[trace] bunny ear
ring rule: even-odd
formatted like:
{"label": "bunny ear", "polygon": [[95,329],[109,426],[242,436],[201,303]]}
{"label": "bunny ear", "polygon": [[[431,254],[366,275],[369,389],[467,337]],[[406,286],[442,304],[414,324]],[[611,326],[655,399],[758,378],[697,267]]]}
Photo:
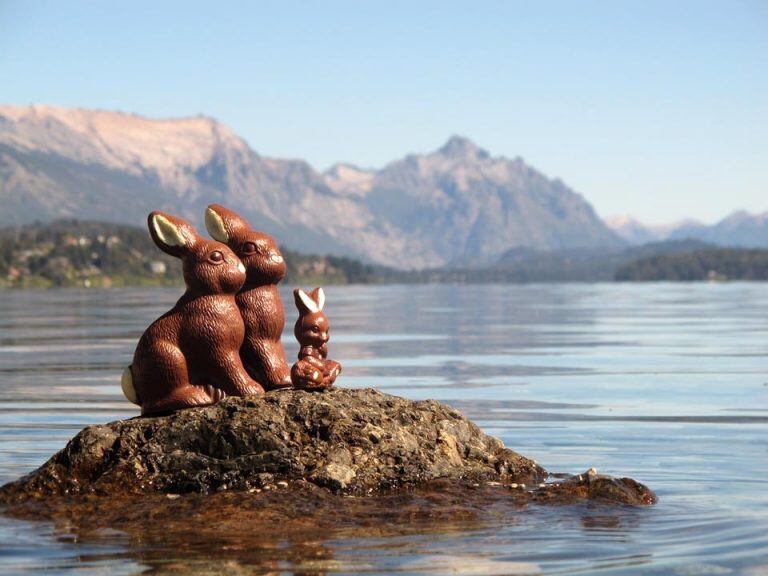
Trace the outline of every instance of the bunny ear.
{"label": "bunny ear", "polygon": [[219,214],[209,206],[205,212],[205,222],[206,228],[211,237],[216,240],[223,243],[227,243],[229,239],[229,236],[224,225],[224,222]]}
{"label": "bunny ear", "polygon": [[165,252],[173,256],[179,257],[187,250],[197,242],[198,236],[194,228],[186,221],[181,218],[157,211],[153,211],[148,217],[148,226],[152,239],[159,248]]}
{"label": "bunny ear", "polygon": [[322,287],[316,287],[310,294],[312,298],[315,302],[319,311],[323,310],[325,302],[325,295]]}
{"label": "bunny ear", "polygon": [[302,290],[298,288],[294,290],[294,296],[296,305],[300,312],[301,313],[315,313],[320,312],[320,309],[312,298],[312,297]]}
{"label": "bunny ear", "polygon": [[227,243],[234,239],[238,239],[250,230],[250,226],[246,220],[233,211],[217,204],[212,204],[207,207],[205,214],[205,221],[207,230],[212,237],[220,242]]}

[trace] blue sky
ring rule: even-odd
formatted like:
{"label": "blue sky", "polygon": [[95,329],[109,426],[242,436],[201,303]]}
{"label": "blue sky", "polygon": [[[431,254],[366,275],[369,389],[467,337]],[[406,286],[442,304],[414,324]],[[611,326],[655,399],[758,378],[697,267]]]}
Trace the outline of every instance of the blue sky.
{"label": "blue sky", "polygon": [[123,110],[161,118],[205,113],[229,125],[263,155],[304,158],[321,170],[339,160],[376,168],[409,152],[425,152],[439,147],[452,133],[466,135],[496,155],[520,156],[551,177],[560,177],[589,200],[602,216],[627,213],[654,224],[691,216],[711,222],[736,209],[768,211],[768,1],[709,1],[435,2],[193,2],[57,2],[0,0],[0,103],[38,103]]}

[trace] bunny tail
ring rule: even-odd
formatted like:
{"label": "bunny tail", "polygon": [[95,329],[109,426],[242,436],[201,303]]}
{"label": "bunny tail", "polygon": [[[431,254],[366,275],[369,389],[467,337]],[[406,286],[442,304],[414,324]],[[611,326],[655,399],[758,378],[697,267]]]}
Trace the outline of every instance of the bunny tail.
{"label": "bunny tail", "polygon": [[131,366],[129,365],[124,370],[122,374],[121,381],[122,391],[127,399],[134,404],[141,405],[141,402],[135,389],[133,382],[133,378]]}

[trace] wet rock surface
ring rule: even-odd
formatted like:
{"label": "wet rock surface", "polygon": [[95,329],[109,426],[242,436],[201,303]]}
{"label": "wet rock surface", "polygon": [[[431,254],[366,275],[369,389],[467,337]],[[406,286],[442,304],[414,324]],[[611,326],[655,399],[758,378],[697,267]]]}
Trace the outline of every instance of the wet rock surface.
{"label": "wet rock surface", "polygon": [[155,493],[174,495],[188,493],[236,492],[249,495],[275,492],[313,494],[363,495],[389,493],[398,488],[424,488],[436,482],[462,488],[468,493],[486,489],[517,502],[567,503],[579,500],[597,500],[630,504],[653,504],[656,498],[648,488],[631,479],[600,476],[594,470],[544,483],[551,475],[532,460],[504,447],[501,441],[486,434],[457,411],[436,401],[412,401],[370,390],[332,389],[318,394],[286,389],[257,397],[231,398],[209,407],[186,410],[165,416],[138,418],[85,428],[42,467],[17,481],[0,488],[0,502],[9,505],[47,501],[54,502],[101,495],[121,496]]}

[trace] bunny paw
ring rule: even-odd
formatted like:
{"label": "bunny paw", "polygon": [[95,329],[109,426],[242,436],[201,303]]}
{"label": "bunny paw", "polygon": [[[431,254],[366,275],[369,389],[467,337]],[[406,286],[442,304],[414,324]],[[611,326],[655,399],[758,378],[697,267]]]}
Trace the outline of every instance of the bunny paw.
{"label": "bunny paw", "polygon": [[291,374],[294,387],[305,390],[321,390],[330,387],[324,368],[322,361],[312,357],[306,357],[296,362],[293,367]]}
{"label": "bunny paw", "polygon": [[210,398],[212,403],[217,403],[226,397],[226,393],[222,390],[213,386],[207,385],[202,387]]}
{"label": "bunny paw", "polygon": [[264,389],[259,383],[254,382],[253,384],[245,387],[241,393],[241,396],[256,395],[261,395],[265,393]]}

